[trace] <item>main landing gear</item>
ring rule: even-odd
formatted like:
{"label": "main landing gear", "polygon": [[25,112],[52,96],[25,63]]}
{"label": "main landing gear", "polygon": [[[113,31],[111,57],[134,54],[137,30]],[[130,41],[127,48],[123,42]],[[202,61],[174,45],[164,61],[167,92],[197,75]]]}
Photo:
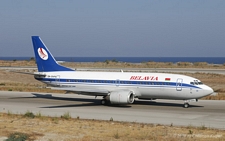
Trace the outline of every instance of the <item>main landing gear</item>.
{"label": "main landing gear", "polygon": [[103,100],[102,98],[101,103],[102,105],[106,105],[110,104],[110,102],[107,96],[103,96]]}
{"label": "main landing gear", "polygon": [[107,102],[106,99],[102,99],[101,102],[102,105],[106,105]]}

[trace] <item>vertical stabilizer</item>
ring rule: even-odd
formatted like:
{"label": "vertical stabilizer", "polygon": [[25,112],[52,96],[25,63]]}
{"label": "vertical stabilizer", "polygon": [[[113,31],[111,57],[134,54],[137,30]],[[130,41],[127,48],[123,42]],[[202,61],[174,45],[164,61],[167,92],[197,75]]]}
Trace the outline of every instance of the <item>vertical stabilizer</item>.
{"label": "vertical stabilizer", "polygon": [[39,36],[32,36],[32,39],[34,51],[37,65],[38,69],[39,72],[43,72],[56,71],[75,71],[71,69],[60,65],[57,63],[55,59],[52,55]]}

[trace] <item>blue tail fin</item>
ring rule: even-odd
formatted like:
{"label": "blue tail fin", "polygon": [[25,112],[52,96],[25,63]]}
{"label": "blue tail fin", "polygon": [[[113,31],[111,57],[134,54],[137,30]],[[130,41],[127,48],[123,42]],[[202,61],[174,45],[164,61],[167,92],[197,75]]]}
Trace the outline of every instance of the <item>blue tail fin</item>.
{"label": "blue tail fin", "polygon": [[56,71],[73,71],[72,69],[62,66],[57,63],[55,59],[52,55],[48,49],[42,41],[39,36],[32,36],[32,39],[34,51],[37,65],[38,69],[39,72],[43,72]]}

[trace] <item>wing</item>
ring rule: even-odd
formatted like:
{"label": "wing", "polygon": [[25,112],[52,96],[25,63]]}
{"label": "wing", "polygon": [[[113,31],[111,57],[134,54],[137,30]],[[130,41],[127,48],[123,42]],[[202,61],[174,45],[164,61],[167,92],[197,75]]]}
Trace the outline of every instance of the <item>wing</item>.
{"label": "wing", "polygon": [[86,95],[95,96],[105,96],[109,95],[110,91],[109,91],[105,89],[88,89],[72,87],[50,87],[51,89],[56,90],[63,90],[69,92],[74,92],[78,94]]}

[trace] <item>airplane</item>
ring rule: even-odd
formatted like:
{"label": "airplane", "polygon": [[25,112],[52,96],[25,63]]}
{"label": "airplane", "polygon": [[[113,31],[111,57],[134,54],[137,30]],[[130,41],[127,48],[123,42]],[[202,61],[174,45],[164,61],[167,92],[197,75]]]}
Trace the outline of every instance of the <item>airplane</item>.
{"label": "airplane", "polygon": [[178,74],[158,73],[149,73],[127,72],[99,72],[81,71],[77,71],[59,64],[58,63],[53,56],[39,36],[31,36],[32,40],[38,72],[34,72],[34,78],[52,87],[50,89],[63,90],[69,92],[73,92],[77,94],[87,95],[92,96],[102,96],[101,105],[116,104],[120,105],[127,104],[132,104],[135,99],[153,100],[158,99],[184,100],[183,108],[188,108],[191,101],[198,101],[198,99],[209,95],[213,93],[213,89],[206,85],[202,83],[199,79],[183,75]]}

